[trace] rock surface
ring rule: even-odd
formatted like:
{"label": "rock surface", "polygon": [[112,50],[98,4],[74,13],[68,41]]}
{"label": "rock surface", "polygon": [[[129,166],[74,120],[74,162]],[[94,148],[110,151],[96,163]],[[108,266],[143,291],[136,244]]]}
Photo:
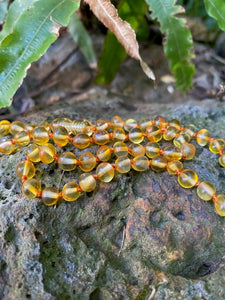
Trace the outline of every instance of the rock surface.
{"label": "rock surface", "polygon": [[[201,201],[196,194],[196,189],[186,190],[178,185],[176,176],[172,176],[167,173],[155,173],[151,171],[144,173],[131,172],[125,176],[119,175],[109,184],[100,184],[96,191],[85,195],[75,202],[70,203],[64,202],[54,208],[45,206],[38,200],[31,201],[24,198],[20,190],[21,184],[15,173],[15,166],[25,155],[25,149],[15,154],[1,158],[0,163],[0,245],[1,249],[0,260],[0,299],[33,299],[37,300],[58,299],[154,299],[225,299],[225,279],[224,257],[225,219],[218,216],[215,212],[213,203]],[[98,95],[89,93],[88,100],[74,98],[63,102],[54,103],[46,108],[31,112],[24,117],[23,121],[37,123],[43,120],[50,121],[57,117],[86,118],[92,121],[101,118],[108,120],[113,116],[118,114],[125,119],[131,117],[139,120],[143,117],[154,117],[160,114],[168,120],[178,118],[185,125],[193,123],[199,128],[208,128],[214,137],[225,138],[225,105],[214,100],[207,100],[202,102],[192,101],[180,105],[128,101],[102,90]],[[212,182],[220,193],[225,193],[225,170],[218,165],[218,158],[207,149],[198,147],[195,160],[183,163],[185,167],[195,170],[201,179]],[[78,174],[69,172],[63,176],[55,163],[47,166],[38,165],[38,175],[45,186],[53,185],[62,187],[64,183],[70,180],[77,180]]]}

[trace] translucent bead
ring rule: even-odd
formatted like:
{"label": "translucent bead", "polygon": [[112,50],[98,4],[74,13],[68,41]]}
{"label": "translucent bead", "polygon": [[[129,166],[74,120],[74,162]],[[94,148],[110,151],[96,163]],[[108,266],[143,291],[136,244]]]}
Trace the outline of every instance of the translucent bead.
{"label": "translucent bead", "polygon": [[30,144],[27,149],[27,155],[29,159],[33,162],[38,162],[40,161],[39,150],[39,146],[35,144]]}
{"label": "translucent bead", "polygon": [[51,123],[51,127],[53,131],[58,127],[61,126],[65,128],[69,131],[68,128],[70,129],[72,122],[70,119],[66,118],[58,118],[54,119]]}
{"label": "translucent bead", "polygon": [[142,133],[141,129],[137,128],[133,128],[129,133],[129,139],[132,143],[139,144],[143,141],[144,137],[143,133]]}
{"label": "translucent bead", "polygon": [[167,141],[170,141],[175,138],[178,131],[179,130],[175,127],[169,126],[166,128],[166,132],[164,133],[163,134],[163,139]]}
{"label": "translucent bead", "polygon": [[103,162],[105,163],[100,163],[96,169],[96,173],[99,179],[100,180],[104,182],[109,182],[113,179],[114,175],[114,169],[111,164],[107,163]]}
{"label": "translucent bead", "polygon": [[59,147],[63,147],[68,144],[69,138],[68,132],[67,131],[65,127],[60,126],[56,128],[53,132],[53,137],[52,137],[55,144],[59,146]]}
{"label": "translucent bead", "polygon": [[46,129],[43,127],[38,127],[34,128],[32,132],[32,136],[33,140],[36,144],[41,145],[48,143],[49,139],[48,133]]}
{"label": "translucent bead", "polygon": [[56,154],[56,149],[53,145],[48,143],[49,144],[41,145],[39,148],[39,154],[40,160],[44,163],[49,164],[53,162],[54,160],[54,158]]}
{"label": "translucent bead", "polygon": [[80,175],[79,180],[79,184],[81,188],[84,192],[91,192],[95,190],[96,186],[96,180],[93,176],[92,174],[88,173],[84,173]]}
{"label": "translucent bead", "polygon": [[197,181],[198,181],[198,177],[196,173],[193,170],[187,169],[184,170],[180,172],[182,173],[178,176],[178,181],[181,186],[185,188],[190,188],[194,187]]}
{"label": "translucent bead", "polygon": [[171,119],[173,120],[169,121],[169,126],[176,128],[178,131],[181,127],[181,124],[179,120],[175,119]]}
{"label": "translucent bead", "polygon": [[80,195],[80,191],[78,189],[78,185],[74,182],[67,182],[69,183],[65,184],[62,190],[62,196],[64,200],[69,201],[74,201],[78,199]]}
{"label": "translucent bead", "polygon": [[39,181],[35,179],[29,179],[25,181],[22,186],[22,192],[25,197],[29,199],[33,199],[36,198],[41,191],[41,185]]}
{"label": "translucent bead", "polygon": [[96,164],[96,157],[90,152],[85,152],[81,154],[79,158],[79,163],[80,163],[79,165],[80,169],[84,171],[85,172],[89,172],[95,168]]}
{"label": "translucent bead", "polygon": [[140,144],[131,144],[129,147],[129,152],[132,156],[136,157],[134,156],[138,156],[142,155],[141,156],[145,155],[145,147]]}
{"label": "translucent bead", "polygon": [[20,131],[22,132],[17,133],[14,138],[15,143],[20,146],[25,146],[29,144],[30,142],[30,137],[28,133],[24,131]]}
{"label": "translucent bead", "polygon": [[113,116],[115,117],[112,117],[110,121],[111,125],[112,128],[123,127],[124,123],[124,122],[121,117],[117,116]]}
{"label": "translucent bead", "polygon": [[114,129],[113,133],[113,137],[114,141],[124,141],[126,137],[124,130],[121,128],[117,128],[115,129]]}
{"label": "translucent bead", "polygon": [[216,202],[214,203],[215,207],[215,209],[218,215],[223,216],[225,216],[225,195],[221,195],[223,194],[219,195],[218,194]]}
{"label": "translucent bead", "polygon": [[149,161],[147,157],[145,156],[135,156],[133,160],[131,166],[132,164],[132,168],[137,171],[141,172],[145,171],[149,169]]}
{"label": "translucent bead", "polygon": [[146,154],[149,158],[153,158],[154,156],[158,156],[160,152],[160,147],[158,143],[154,142],[149,142],[148,144],[147,142],[145,149],[146,147]]}
{"label": "translucent bead", "polygon": [[9,134],[10,130],[10,122],[7,120],[4,120],[0,121],[0,136],[4,136]]}
{"label": "translucent bead", "polygon": [[161,140],[162,138],[162,134],[161,130],[157,127],[153,125],[153,126],[148,127],[146,130],[147,137],[150,141],[157,142]]}
{"label": "translucent bead", "polygon": [[8,155],[12,153],[15,149],[15,145],[13,144],[11,140],[10,140],[5,137],[0,137],[0,152],[6,155]]}
{"label": "translucent bead", "polygon": [[151,169],[156,172],[159,172],[164,171],[167,166],[167,161],[165,157],[161,156],[156,156],[152,158],[151,163]]}
{"label": "translucent bead", "polygon": [[134,128],[138,127],[137,126],[137,121],[133,119],[127,119],[125,122],[124,129],[129,132],[130,131]]}
{"label": "translucent bead", "polygon": [[16,173],[18,177],[25,180],[30,179],[35,175],[35,168],[32,162],[31,162],[27,160],[22,160],[24,161],[19,162],[16,169]]}
{"label": "translucent bead", "polygon": [[222,139],[216,139],[212,140],[209,144],[209,150],[213,153],[217,154],[222,150],[223,150],[225,143],[225,141]]}
{"label": "translucent bead", "polygon": [[223,153],[219,158],[219,164],[223,167],[225,167],[225,153]]}
{"label": "translucent bead", "polygon": [[109,139],[109,135],[107,131],[101,130],[103,131],[98,131],[94,133],[93,138],[94,142],[98,145],[104,145],[108,143],[110,138]]}
{"label": "translucent bead", "polygon": [[160,128],[165,126],[166,121],[165,118],[159,115],[154,118],[155,124],[155,126],[160,127]]}
{"label": "translucent bead", "polygon": [[35,124],[29,123],[30,124],[26,124],[24,130],[25,132],[30,133],[31,133],[36,126]]}
{"label": "translucent bead", "polygon": [[105,162],[110,160],[112,152],[111,152],[109,147],[105,145],[101,146],[97,151],[97,158],[101,161],[105,161]]}
{"label": "translucent bead", "polygon": [[183,133],[187,134],[191,137],[197,132],[197,128],[194,126],[196,125],[190,124],[188,126],[187,125],[183,131]]}
{"label": "translucent bead", "polygon": [[126,173],[130,171],[131,167],[131,163],[129,158],[127,157],[120,157],[115,161],[116,169],[119,173]]}
{"label": "translucent bead", "polygon": [[196,140],[199,145],[203,147],[203,146],[207,145],[210,137],[210,134],[208,130],[206,129],[201,129],[197,134]]}
{"label": "translucent bead", "polygon": [[197,189],[197,193],[200,199],[207,201],[211,200],[213,196],[216,192],[216,189],[215,188],[211,183],[207,182],[202,182],[198,185]]}
{"label": "translucent bead", "polygon": [[177,171],[181,171],[183,169],[183,165],[182,162],[178,161],[170,161],[172,162],[168,162],[167,166],[167,170],[169,174],[173,175],[177,174]]}
{"label": "translucent bead", "polygon": [[59,168],[65,171],[71,171],[75,169],[78,162],[75,155],[71,152],[65,152],[61,154],[58,159],[58,164]]}
{"label": "translucent bead", "polygon": [[87,148],[90,144],[90,139],[88,135],[87,134],[79,133],[81,134],[77,134],[73,139],[73,145],[79,149],[83,149]]}
{"label": "translucent bead", "polygon": [[93,126],[91,122],[85,119],[76,119],[78,120],[74,120],[69,126],[65,127],[66,128],[68,132],[73,133],[75,135],[80,133],[87,134],[89,136],[91,136],[93,132],[92,127],[93,129]]}
{"label": "translucent bead", "polygon": [[182,154],[179,148],[174,146],[169,146],[165,148],[163,152],[164,152],[163,155],[168,161],[179,160],[182,158]]}
{"label": "translucent bead", "polygon": [[53,187],[49,187],[45,188],[42,192],[42,200],[45,205],[50,206],[55,205],[57,202],[59,198],[59,193],[58,189],[57,189]]}
{"label": "translucent bead", "polygon": [[185,144],[190,142],[191,138],[188,134],[181,133],[181,134],[173,139],[173,142],[176,147],[180,148],[181,145]]}
{"label": "translucent bead", "polygon": [[186,143],[188,144],[184,144],[180,146],[180,148],[182,155],[185,160],[189,160],[193,159],[193,158],[195,155],[196,149],[194,145],[192,144]]}
{"label": "translucent bead", "polygon": [[12,135],[15,135],[19,132],[24,131],[25,126],[24,123],[23,123],[20,121],[16,121],[12,122],[10,127],[10,131]]}
{"label": "translucent bead", "polygon": [[113,146],[114,150],[114,154],[118,157],[127,156],[128,154],[128,148],[126,144],[122,142],[116,142]]}
{"label": "translucent bead", "polygon": [[140,126],[141,130],[145,132],[147,128],[153,125],[152,121],[151,120],[147,118],[142,118],[144,119],[141,119],[139,123],[139,128]]}
{"label": "translucent bead", "polygon": [[50,124],[45,120],[43,121],[41,121],[38,125],[38,127],[43,127],[48,131],[50,129],[49,126]]}
{"label": "translucent bead", "polygon": [[102,130],[106,130],[108,127],[108,123],[104,120],[100,119],[98,120],[97,120],[95,124],[96,130],[99,130],[97,131]]}

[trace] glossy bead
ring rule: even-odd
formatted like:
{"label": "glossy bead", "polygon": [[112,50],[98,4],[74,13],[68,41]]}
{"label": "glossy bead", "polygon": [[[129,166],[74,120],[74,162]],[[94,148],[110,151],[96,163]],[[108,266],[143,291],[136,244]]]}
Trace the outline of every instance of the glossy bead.
{"label": "glossy bead", "polygon": [[40,161],[39,150],[39,146],[35,144],[30,144],[27,149],[27,155],[30,161],[31,160],[33,162],[38,162]]}
{"label": "glossy bead", "polygon": [[147,142],[145,149],[146,147],[146,154],[149,158],[153,158],[154,156],[158,156],[160,152],[160,147],[158,143],[154,142],[149,142],[148,144]]}
{"label": "glossy bead", "polygon": [[72,120],[71,120],[67,118],[58,118],[54,119],[51,123],[51,127],[53,131],[58,127],[61,126],[65,128],[69,131],[70,128],[72,123]]}
{"label": "glossy bead", "polygon": [[182,158],[182,153],[178,147],[172,146],[168,146],[164,149],[163,153],[164,151],[163,155],[168,161],[179,160]]}
{"label": "glossy bead", "polygon": [[128,154],[128,149],[127,145],[123,142],[116,142],[113,146],[114,150],[114,154],[118,157],[127,156]]}
{"label": "glossy bead", "polygon": [[97,157],[100,161],[104,161],[105,162],[110,160],[112,152],[111,152],[109,147],[105,145],[101,146],[97,151]]}
{"label": "glossy bead", "polygon": [[7,120],[4,120],[0,121],[0,136],[4,136],[9,134],[10,130],[10,122]]}
{"label": "glossy bead", "polygon": [[35,168],[32,162],[31,162],[27,160],[22,160],[24,161],[20,161],[17,166],[16,171],[17,176],[22,179],[24,178],[25,180],[30,179],[35,175]]}
{"label": "glossy bead", "polygon": [[34,142],[39,145],[42,145],[48,143],[49,139],[48,133],[46,129],[43,127],[37,127],[33,129],[32,134],[33,142]]}
{"label": "glossy bead", "polygon": [[50,124],[45,120],[41,121],[38,125],[38,127],[43,127],[48,131],[50,129],[49,126]]}
{"label": "glossy bead", "polygon": [[59,147],[63,147],[67,145],[69,140],[69,136],[68,132],[65,127],[60,126],[56,128],[53,132],[53,137],[52,137],[55,144],[59,146]]}
{"label": "glossy bead", "polygon": [[167,161],[165,157],[161,156],[156,156],[152,158],[151,163],[151,169],[156,172],[159,172],[164,171],[167,166]]}
{"label": "glossy bead", "polygon": [[197,142],[200,146],[204,146],[207,145],[210,137],[209,131],[206,129],[201,129],[197,134],[196,140]]}
{"label": "glossy bead", "polygon": [[168,162],[167,166],[167,170],[169,174],[173,175],[177,174],[177,171],[181,171],[183,169],[183,165],[182,162],[178,161],[170,161],[172,162]]}
{"label": "glossy bead", "polygon": [[93,176],[92,174],[88,173],[84,173],[80,175],[79,180],[79,184],[81,188],[84,192],[91,192],[95,190],[96,186],[96,180]]}
{"label": "glossy bead", "polygon": [[219,164],[223,167],[225,167],[225,153],[223,153],[219,158]]}
{"label": "glossy bead", "polygon": [[64,152],[59,156],[58,160],[58,164],[59,168],[65,171],[71,171],[75,169],[78,162],[75,155],[71,152]]}
{"label": "glossy bead", "polygon": [[178,129],[175,127],[169,126],[166,128],[166,132],[164,133],[163,134],[163,139],[167,141],[170,141],[175,138],[177,133],[178,133]]}
{"label": "glossy bead", "polygon": [[11,123],[10,127],[10,131],[12,135],[15,135],[19,132],[24,131],[25,126],[24,123],[23,123],[20,121],[15,121]]}
{"label": "glossy bead", "polygon": [[105,182],[109,182],[113,179],[114,175],[114,169],[111,164],[104,162],[105,163],[100,163],[96,169],[96,173],[98,176],[99,180]]}
{"label": "glossy bead", "polygon": [[154,118],[155,126],[156,126],[161,128],[162,126],[163,128],[166,122],[165,118],[159,115]]}
{"label": "glossy bead", "polygon": [[87,148],[90,144],[90,139],[88,135],[87,134],[79,133],[81,134],[77,134],[73,139],[73,145],[79,149],[83,149]]}
{"label": "glossy bead", "polygon": [[121,117],[117,116],[113,116],[115,117],[112,117],[110,121],[111,125],[112,128],[123,127],[124,123],[124,122]]}
{"label": "glossy bead", "polygon": [[181,186],[185,188],[190,188],[194,187],[198,180],[198,176],[197,175],[194,171],[189,169],[184,169],[186,170],[181,171],[180,175],[178,175],[178,181]]}
{"label": "glossy bead", "polygon": [[140,128],[133,128],[129,133],[129,139],[132,143],[139,144],[143,141],[144,137],[142,132]]}
{"label": "glossy bead", "polygon": [[176,128],[178,131],[181,127],[181,124],[179,120],[175,119],[171,119],[173,120],[169,121],[169,126]]}
{"label": "glossy bead", "polygon": [[184,134],[188,134],[191,138],[197,131],[197,129],[195,125],[191,124],[188,125],[188,127],[187,125],[183,131]]}
{"label": "glossy bead", "polygon": [[25,181],[22,186],[22,192],[25,197],[29,199],[33,199],[36,198],[41,191],[41,185],[39,181],[33,178]]}
{"label": "glossy bead", "polygon": [[182,145],[181,144],[180,148],[182,155],[185,160],[189,160],[193,159],[193,158],[195,155],[196,149],[194,145],[192,144],[187,143]]}
{"label": "glossy bead", "polygon": [[223,150],[225,143],[225,141],[222,139],[215,139],[211,141],[210,140],[209,146],[209,150],[213,153],[217,154],[222,150]]}
{"label": "glossy bead", "polygon": [[31,133],[36,126],[35,124],[31,123],[27,124],[26,124],[24,128],[24,131],[28,133]]}
{"label": "glossy bead", "polygon": [[15,145],[13,144],[11,140],[10,140],[5,137],[0,137],[0,152],[6,155],[8,155],[12,153],[15,149]]}
{"label": "glossy bead", "polygon": [[59,198],[59,193],[58,189],[57,189],[53,187],[49,187],[45,188],[42,192],[42,200],[45,205],[50,206],[55,205],[57,202]]}
{"label": "glossy bead", "polygon": [[137,156],[132,160],[132,164],[131,165],[134,170],[141,172],[145,171],[149,169],[149,161],[147,157],[145,156]]}
{"label": "glossy bead", "polygon": [[116,162],[115,160],[116,170],[120,173],[126,173],[130,171],[131,167],[131,163],[129,158],[124,156],[122,157],[117,158]]}
{"label": "glossy bead", "polygon": [[129,152],[132,156],[136,157],[134,156],[140,156],[141,154],[141,156],[145,155],[145,147],[140,144],[133,144],[129,145]]}
{"label": "glossy bead", "polygon": [[107,131],[101,130],[103,131],[96,131],[93,136],[93,138],[94,142],[98,145],[104,145],[108,143],[110,138],[109,139],[109,135]]}
{"label": "glossy bead", "polygon": [[117,128],[115,129],[114,129],[113,133],[113,137],[114,141],[124,141],[126,137],[124,130],[121,128]]}
{"label": "glossy bead", "polygon": [[147,128],[153,125],[152,121],[151,120],[147,118],[144,118],[140,120],[139,125],[140,129],[144,132],[145,132]]}
{"label": "glossy bead", "polygon": [[17,145],[21,146],[25,146],[29,144],[30,142],[30,137],[28,133],[24,131],[20,131],[22,132],[19,132],[15,135],[14,140]]}
{"label": "glossy bead", "polygon": [[161,140],[162,138],[162,134],[161,130],[157,127],[153,125],[149,127],[146,130],[147,137],[150,141],[157,142]]}
{"label": "glossy bead", "polygon": [[100,119],[96,121],[95,126],[97,131],[99,131],[106,130],[108,127],[108,123],[104,120]]}
{"label": "glossy bead", "polygon": [[221,195],[223,194],[219,195],[218,194],[217,199],[214,204],[215,205],[215,209],[218,215],[223,216],[225,216],[225,195]]}
{"label": "glossy bead", "polygon": [[129,132],[130,131],[134,128],[138,127],[136,126],[138,125],[136,120],[134,119],[127,119],[125,122],[124,129]]}
{"label": "glossy bead", "polygon": [[56,149],[52,144],[48,143],[47,144],[39,146],[39,155],[40,159],[43,163],[48,164],[52,163],[54,160],[54,158],[56,154]]}
{"label": "glossy bead", "polygon": [[65,184],[62,190],[62,196],[64,200],[69,201],[74,201],[78,199],[80,195],[80,191],[78,191],[78,185],[74,182],[67,182],[69,183]]}
{"label": "glossy bead", "polygon": [[90,152],[85,152],[81,154],[79,158],[79,165],[80,169],[84,171],[85,172],[89,172],[95,168],[96,164],[96,157]]}
{"label": "glossy bead", "polygon": [[69,132],[74,134],[75,135],[81,133],[85,134],[89,136],[91,136],[93,132],[92,127],[93,129],[93,126],[91,122],[85,119],[76,119],[78,120],[74,120],[69,126],[65,127],[68,131]]}
{"label": "glossy bead", "polygon": [[181,134],[173,139],[173,142],[176,147],[180,148],[180,146],[190,142],[191,138],[188,134],[181,133]]}
{"label": "glossy bead", "polygon": [[197,189],[197,193],[199,198],[205,201],[207,201],[211,200],[213,196],[216,192],[216,189],[215,188],[211,183],[207,182],[202,182],[198,185]]}

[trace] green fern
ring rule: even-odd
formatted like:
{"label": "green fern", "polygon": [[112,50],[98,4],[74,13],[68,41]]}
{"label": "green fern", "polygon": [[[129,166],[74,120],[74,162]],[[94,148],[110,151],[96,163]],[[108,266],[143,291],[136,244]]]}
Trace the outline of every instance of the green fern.
{"label": "green fern", "polygon": [[224,31],[225,31],[225,4],[224,0],[204,0],[205,5],[207,13],[218,22],[219,27]]}

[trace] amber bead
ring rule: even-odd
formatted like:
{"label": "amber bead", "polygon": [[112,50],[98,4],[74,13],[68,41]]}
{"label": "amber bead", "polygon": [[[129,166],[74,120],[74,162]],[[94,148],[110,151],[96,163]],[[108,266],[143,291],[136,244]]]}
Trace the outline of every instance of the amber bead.
{"label": "amber bead", "polygon": [[11,123],[10,127],[10,131],[12,135],[15,135],[19,132],[24,131],[25,126],[24,123],[23,123],[20,121],[15,121]]}
{"label": "amber bead", "polygon": [[169,121],[169,126],[176,128],[178,131],[181,127],[181,124],[179,120],[175,119],[171,119],[173,120]]}
{"label": "amber bead", "polygon": [[190,135],[183,133],[181,133],[181,134],[173,139],[173,142],[176,147],[182,147],[180,146],[190,142],[191,138]]}
{"label": "amber bead", "polygon": [[197,142],[200,146],[204,146],[207,145],[210,137],[209,131],[206,129],[201,129],[197,134],[196,140]]}
{"label": "amber bead", "polygon": [[100,119],[96,121],[95,126],[97,131],[99,131],[106,130],[108,127],[108,123],[104,120]]}
{"label": "amber bead", "polygon": [[63,147],[67,145],[69,140],[69,136],[68,132],[65,127],[60,126],[56,128],[53,132],[53,136],[52,136],[54,143],[60,147]]}
{"label": "amber bead", "polygon": [[78,185],[74,182],[67,182],[69,183],[65,184],[62,190],[62,196],[64,200],[69,201],[74,201],[78,199],[80,195],[80,191],[78,189]]}
{"label": "amber bead", "polygon": [[27,179],[31,179],[35,174],[35,168],[32,162],[31,162],[27,160],[22,160],[24,161],[19,162],[16,169],[16,173],[18,177],[22,179],[24,178],[25,180]]}
{"label": "amber bead", "polygon": [[182,170],[180,174],[178,176],[178,181],[181,186],[185,188],[190,188],[194,187],[198,180],[198,176],[197,175],[193,170],[189,169],[184,169],[186,170]]}
{"label": "amber bead", "polygon": [[130,145],[129,146],[129,152],[132,156],[136,157],[135,156],[145,155],[145,147],[140,144],[132,144]]}
{"label": "amber bead", "polygon": [[45,188],[42,192],[42,200],[45,205],[50,206],[55,205],[57,202],[59,198],[59,193],[58,189],[57,189],[53,187],[49,187]]}
{"label": "amber bead", "polygon": [[30,137],[28,133],[24,131],[20,131],[22,132],[19,132],[15,135],[14,140],[17,145],[21,146],[25,146],[29,144],[30,142]]}
{"label": "amber bead", "polygon": [[84,171],[85,172],[89,172],[95,168],[96,164],[96,157],[90,152],[85,152],[81,154],[79,158],[79,165],[80,169]]}
{"label": "amber bead", "polygon": [[39,145],[42,145],[48,143],[49,139],[48,133],[46,129],[43,127],[37,127],[33,129],[32,134],[33,142],[34,142]]}
{"label": "amber bead", "polygon": [[73,139],[73,145],[79,149],[83,149],[87,148],[90,144],[90,139],[88,135],[87,134],[79,133],[81,134],[77,134]]}
{"label": "amber bead", "polygon": [[223,167],[225,167],[225,153],[223,153],[219,158],[219,164]]}
{"label": "amber bead", "polygon": [[149,161],[147,157],[145,156],[135,156],[133,160],[131,166],[132,164],[132,168],[137,171],[141,172],[145,171],[149,169]]}
{"label": "amber bead", "polygon": [[133,128],[129,133],[129,139],[132,143],[139,144],[143,141],[144,137],[143,133],[140,128]]}
{"label": "amber bead", "polygon": [[164,133],[163,134],[163,139],[167,141],[170,141],[175,138],[178,131],[179,130],[175,127],[169,126],[166,128],[166,132]]}
{"label": "amber bead", "polygon": [[196,127],[194,126],[196,125],[190,124],[184,128],[183,133],[186,134],[187,134],[191,137],[193,137],[193,136],[197,131]]}
{"label": "amber bead", "polygon": [[201,198],[203,200],[207,201],[211,200],[213,196],[216,192],[216,189],[215,188],[211,183],[207,182],[202,182],[198,185],[197,189],[197,193],[200,199]]}
{"label": "amber bead", "polygon": [[161,140],[162,138],[162,134],[161,130],[157,127],[153,125],[149,127],[146,130],[147,137],[150,141],[157,142]]}
{"label": "amber bead", "polygon": [[56,154],[56,149],[52,144],[48,143],[47,144],[39,146],[39,154],[40,160],[44,163],[49,164],[53,162]]}
{"label": "amber bead", "polygon": [[30,144],[27,149],[27,155],[30,161],[31,160],[33,162],[38,162],[40,161],[39,150],[39,146],[35,144]]}
{"label": "amber bead", "polygon": [[210,140],[209,146],[209,150],[213,153],[217,154],[222,150],[223,150],[225,143],[225,141],[222,139],[215,139],[211,141]]}
{"label": "amber bead", "polygon": [[146,154],[149,158],[153,158],[154,156],[158,156],[160,152],[160,147],[158,143],[154,142],[149,142],[148,144],[147,142],[145,149],[146,147]]}
{"label": "amber bead", "polygon": [[118,157],[127,156],[128,154],[128,149],[127,145],[123,142],[116,142],[113,146],[114,150],[114,154]]}
{"label": "amber bead", "polygon": [[136,120],[134,119],[128,119],[125,121],[124,128],[125,130],[129,132],[130,131],[134,128],[138,127],[136,126],[138,125]]}
{"label": "amber bead", "polygon": [[11,140],[10,140],[5,137],[0,137],[0,152],[6,155],[8,155],[12,153],[15,149],[15,145],[13,144]]}
{"label": "amber bead", "polygon": [[187,143],[182,145],[181,144],[180,149],[184,159],[186,160],[190,160],[193,159],[194,155],[195,156],[196,149],[194,145],[192,144]]}
{"label": "amber bead", "polygon": [[80,175],[79,180],[79,184],[81,188],[84,192],[90,192],[95,190],[96,186],[96,179],[94,178],[92,174],[88,173],[84,173]]}
{"label": "amber bead", "polygon": [[145,132],[148,127],[152,126],[152,121],[151,120],[147,118],[142,118],[144,119],[141,119],[139,123],[139,128],[140,126],[141,130]]}
{"label": "amber bead", "polygon": [[91,136],[93,132],[92,127],[93,129],[93,126],[91,122],[85,119],[76,119],[78,120],[74,120],[69,126],[65,127],[68,131],[69,132],[74,134],[75,135],[80,133],[87,134],[89,136]]}
{"label": "amber bead", "polygon": [[96,131],[93,136],[93,138],[94,142],[98,145],[104,145],[108,143],[109,141],[109,135],[107,131],[101,130],[103,131]]}
{"label": "amber bead", "polygon": [[10,130],[10,122],[7,120],[4,120],[0,121],[0,136],[4,136],[9,134]]}
{"label": "amber bead", "polygon": [[50,124],[45,120],[41,121],[38,125],[38,127],[43,127],[48,131],[50,128]]}
{"label": "amber bead", "polygon": [[151,163],[151,169],[156,172],[160,172],[164,170],[167,166],[167,161],[165,157],[161,156],[156,156],[152,158]]}
{"label": "amber bead", "polygon": [[168,146],[164,149],[163,154],[163,155],[168,161],[179,160],[182,158],[182,153],[178,147],[172,146]]}
{"label": "amber bead", "polygon": [[167,170],[169,174],[173,175],[177,174],[177,172],[182,170],[183,169],[183,165],[182,162],[178,161],[170,161],[172,162],[168,162],[167,166]]}
{"label": "amber bead", "polygon": [[97,151],[97,158],[101,161],[109,161],[111,157],[112,152],[111,152],[109,147],[106,145],[104,145],[100,147]]}
{"label": "amber bead", "polygon": [[35,124],[31,123],[27,124],[26,124],[24,128],[24,131],[28,133],[31,133],[36,126]]}
{"label": "amber bead", "polygon": [[41,191],[41,185],[39,181],[33,178],[25,181],[22,186],[22,191],[23,195],[29,199],[33,199],[36,198]]}
{"label": "amber bead", "polygon": [[112,117],[110,121],[111,125],[112,128],[123,127],[124,123],[124,122],[121,117],[117,116],[113,116],[115,117]]}
{"label": "amber bead", "polygon": [[159,115],[154,118],[155,126],[156,126],[161,128],[162,126],[163,128],[166,122],[165,118]]}
{"label": "amber bead", "polygon": [[115,161],[116,169],[119,173],[126,173],[130,171],[131,167],[131,163],[129,158],[127,157],[120,157]]}
{"label": "amber bead", "polygon": [[114,141],[124,141],[126,137],[124,130],[121,128],[115,128],[113,132],[113,137]]}
{"label": "amber bead", "polygon": [[104,162],[102,163],[100,163],[96,169],[96,173],[100,181],[106,182],[110,182],[113,179],[114,175],[114,169],[111,164]]}
{"label": "amber bead", "polygon": [[71,127],[72,121],[70,119],[66,118],[56,118],[58,119],[54,119],[51,123],[51,127],[53,131],[58,127],[61,126],[65,128],[69,131],[70,127]]}
{"label": "amber bead", "polygon": [[225,216],[225,195],[221,195],[223,194],[219,195],[218,194],[217,199],[214,204],[215,206],[215,207],[217,214],[221,216]]}
{"label": "amber bead", "polygon": [[59,168],[65,171],[71,171],[75,169],[78,161],[77,160],[75,155],[71,152],[64,152],[59,156],[58,160],[58,164]]}

